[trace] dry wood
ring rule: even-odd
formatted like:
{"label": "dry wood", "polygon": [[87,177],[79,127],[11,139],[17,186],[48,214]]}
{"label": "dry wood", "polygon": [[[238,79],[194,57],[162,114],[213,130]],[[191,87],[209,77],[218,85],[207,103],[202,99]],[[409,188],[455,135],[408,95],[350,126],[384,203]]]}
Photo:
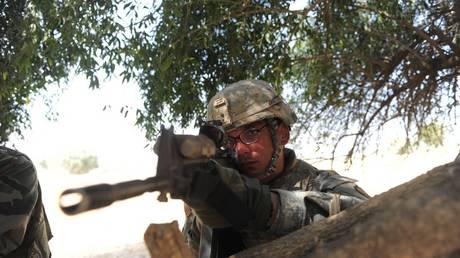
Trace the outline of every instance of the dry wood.
{"label": "dry wood", "polygon": [[150,224],[144,234],[144,241],[147,247],[152,258],[193,258],[191,251],[186,244],[183,236],[179,229],[177,220],[172,222],[164,224]]}
{"label": "dry wood", "polygon": [[265,257],[284,257],[288,258],[299,257],[332,257],[336,258],[377,257],[383,258],[394,257],[447,257],[452,258],[460,256],[460,161],[441,166],[411,181],[375,197],[360,205],[331,217],[319,223],[302,228],[288,235],[269,243],[249,249],[235,255],[236,258]]}

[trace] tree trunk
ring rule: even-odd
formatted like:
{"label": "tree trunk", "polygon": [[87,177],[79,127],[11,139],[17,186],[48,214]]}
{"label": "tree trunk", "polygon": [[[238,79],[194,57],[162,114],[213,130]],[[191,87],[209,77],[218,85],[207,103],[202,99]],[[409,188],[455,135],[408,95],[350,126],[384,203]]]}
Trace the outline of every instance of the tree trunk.
{"label": "tree trunk", "polygon": [[338,214],[316,224],[304,227],[288,235],[269,243],[252,248],[239,253],[233,256],[238,258],[261,257],[332,257],[336,258],[375,257],[447,257],[452,258],[460,256],[460,162],[454,162],[438,167],[425,174],[420,176],[413,180],[375,197],[366,202]]}

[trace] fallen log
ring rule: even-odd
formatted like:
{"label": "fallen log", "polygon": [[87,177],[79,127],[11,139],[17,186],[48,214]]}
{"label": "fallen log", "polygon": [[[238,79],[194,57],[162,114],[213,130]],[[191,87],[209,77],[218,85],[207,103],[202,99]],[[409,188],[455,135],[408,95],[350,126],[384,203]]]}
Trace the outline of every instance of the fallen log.
{"label": "fallen log", "polygon": [[341,258],[374,257],[386,258],[393,257],[444,257],[449,258],[460,257],[460,162],[454,162],[436,168],[416,178],[389,191],[374,197],[368,201],[315,224],[307,226],[272,242],[243,251],[231,257],[238,258],[265,257],[283,257],[287,258],[302,257],[328,257]]}

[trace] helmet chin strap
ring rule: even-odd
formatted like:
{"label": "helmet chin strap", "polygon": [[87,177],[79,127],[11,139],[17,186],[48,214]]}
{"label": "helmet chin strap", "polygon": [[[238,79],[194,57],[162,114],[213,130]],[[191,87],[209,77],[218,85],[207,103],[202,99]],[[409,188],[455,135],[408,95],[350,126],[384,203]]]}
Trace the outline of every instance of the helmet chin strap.
{"label": "helmet chin strap", "polygon": [[270,132],[272,143],[273,151],[271,160],[267,167],[264,177],[268,177],[269,176],[273,173],[275,172],[276,164],[279,158],[281,150],[281,146],[280,146],[276,130],[278,127],[278,122],[276,119],[270,118],[266,120]]}

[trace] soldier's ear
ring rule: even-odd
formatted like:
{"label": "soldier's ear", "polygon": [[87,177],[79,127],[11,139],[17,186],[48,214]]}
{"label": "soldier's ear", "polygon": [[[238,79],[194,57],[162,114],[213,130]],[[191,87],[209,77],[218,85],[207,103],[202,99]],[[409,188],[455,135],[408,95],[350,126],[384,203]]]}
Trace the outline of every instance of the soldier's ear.
{"label": "soldier's ear", "polygon": [[290,138],[290,133],[289,128],[285,123],[281,122],[278,127],[277,129],[278,133],[278,137],[281,145],[286,145],[288,142]]}

